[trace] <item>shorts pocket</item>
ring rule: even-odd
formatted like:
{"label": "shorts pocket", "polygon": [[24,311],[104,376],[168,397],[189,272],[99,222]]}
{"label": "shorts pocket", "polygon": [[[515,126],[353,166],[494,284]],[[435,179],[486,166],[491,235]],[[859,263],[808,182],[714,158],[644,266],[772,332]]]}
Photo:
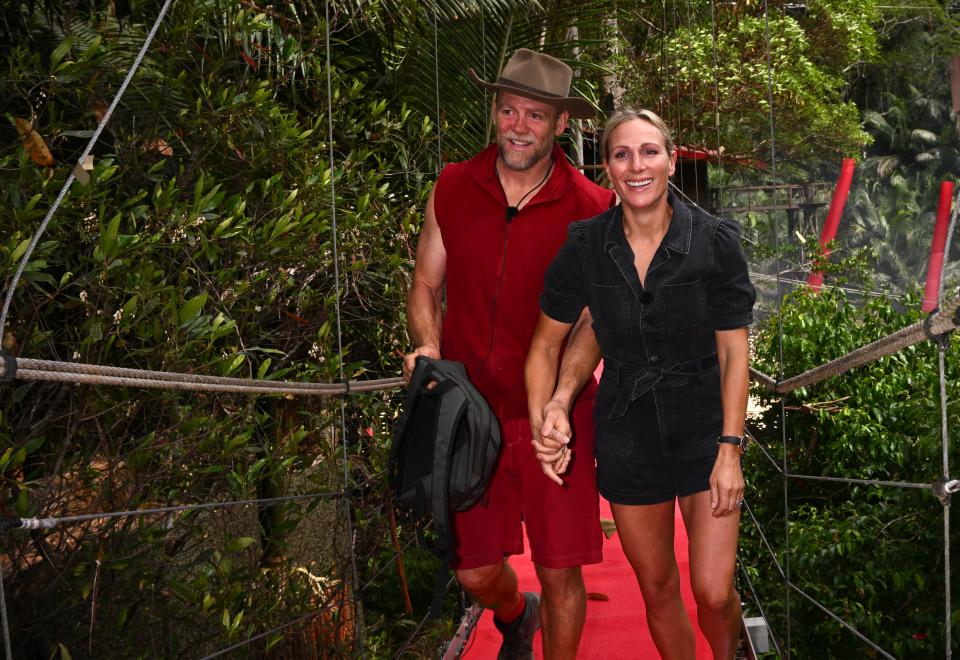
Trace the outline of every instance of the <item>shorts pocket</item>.
{"label": "shorts pocket", "polygon": [[717,447],[716,441],[722,426],[722,411],[718,374],[707,372],[701,380],[694,376],[685,384],[669,389],[657,390],[658,414],[665,431],[665,443],[673,457],[687,464],[716,456]]}
{"label": "shorts pocket", "polygon": [[632,294],[627,285],[611,285],[590,283],[588,290],[588,301],[595,331],[607,334],[628,334],[631,328],[630,301]]}
{"label": "shorts pocket", "polygon": [[595,398],[594,413],[595,436],[594,441],[594,452],[598,460],[602,457],[615,460],[626,458],[633,453],[633,436],[624,429],[629,426],[624,419],[610,419],[610,412],[617,397],[619,386],[615,379],[605,372],[602,378]]}
{"label": "shorts pocket", "polygon": [[718,437],[722,429],[723,415],[722,410],[721,387],[718,367],[714,367],[712,371],[705,372],[701,381],[696,385],[695,392],[697,428],[698,437],[708,438],[712,441]]}
{"label": "shorts pocket", "polygon": [[655,392],[657,403],[657,412],[665,443],[674,450],[678,449],[695,438],[698,430],[695,399],[697,392],[691,377],[668,388],[658,387]]}
{"label": "shorts pocket", "polygon": [[595,439],[595,455],[598,460],[604,459],[617,461],[625,459],[631,456],[634,452],[634,439],[630,434],[617,430],[611,431],[607,430],[603,434],[598,433]]}

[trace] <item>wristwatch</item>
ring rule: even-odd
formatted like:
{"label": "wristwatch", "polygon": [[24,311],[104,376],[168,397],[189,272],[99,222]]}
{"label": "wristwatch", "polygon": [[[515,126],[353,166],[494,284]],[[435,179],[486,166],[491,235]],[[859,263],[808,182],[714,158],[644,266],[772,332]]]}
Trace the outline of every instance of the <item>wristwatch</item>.
{"label": "wristwatch", "polygon": [[726,435],[720,435],[717,440],[718,445],[723,444],[730,444],[738,446],[741,454],[742,454],[746,451],[749,438],[747,435],[738,436]]}

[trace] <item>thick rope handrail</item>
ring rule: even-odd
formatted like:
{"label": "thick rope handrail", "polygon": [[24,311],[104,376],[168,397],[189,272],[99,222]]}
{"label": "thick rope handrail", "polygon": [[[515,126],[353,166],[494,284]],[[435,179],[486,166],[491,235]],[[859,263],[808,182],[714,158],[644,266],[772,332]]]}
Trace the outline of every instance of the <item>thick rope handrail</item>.
{"label": "thick rope handrail", "polygon": [[[166,0],[117,92],[77,161],[77,167],[82,165],[90,154],[133,78],[148,50],[163,20],[172,4],[173,0]],[[53,216],[59,208],[76,178],[76,168],[67,178],[56,198],[31,240],[19,263],[16,271],[9,285],[0,315],[0,338],[4,335],[7,317],[17,285],[35,248]]]}
{"label": "thick rope handrail", "polygon": [[931,335],[943,335],[957,328],[960,323],[960,296],[932,313],[925,320],[913,324],[824,364],[787,379],[779,381],[752,368],[750,369],[751,379],[773,392],[780,394],[785,394],[806,386],[840,374],[884,356],[890,355],[906,347],[927,339]]}
{"label": "thick rope handrail", "polygon": [[[276,381],[214,376],[154,370],[145,370],[111,366],[24,358],[13,358],[15,365],[15,378],[21,380],[36,380],[151,388],[175,389],[197,391],[275,394],[285,394],[299,396],[329,396],[378,391],[402,386],[404,382],[402,377],[340,383],[314,383],[290,381]],[[0,381],[6,377],[8,368],[7,363],[0,363]]]}
{"label": "thick rope handrail", "polygon": [[757,382],[765,387],[768,391],[776,391],[777,385],[778,383],[776,379],[763,373],[751,366],[749,370],[751,380]]}
{"label": "thick rope handrail", "polygon": [[209,510],[259,504],[266,504],[302,500],[331,499],[344,497],[345,493],[341,491],[330,491],[296,495],[218,502],[212,502],[107,512],[101,512],[59,517],[31,518],[19,518],[15,517],[0,519],[0,532],[11,529],[35,530],[40,529],[52,529],[62,525],[119,518],[167,514],[197,510]]}
{"label": "thick rope handrail", "polygon": [[938,286],[937,301],[939,305],[943,300],[947,267],[949,262],[949,256],[950,248],[960,215],[960,191],[958,191],[953,200],[951,216],[945,243],[945,251],[942,263],[940,269]]}

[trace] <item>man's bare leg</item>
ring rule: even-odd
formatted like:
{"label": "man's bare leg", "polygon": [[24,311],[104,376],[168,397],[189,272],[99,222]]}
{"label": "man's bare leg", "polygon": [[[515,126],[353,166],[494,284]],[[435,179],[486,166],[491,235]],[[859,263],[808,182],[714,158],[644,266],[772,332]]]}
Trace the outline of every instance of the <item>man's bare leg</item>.
{"label": "man's bare leg", "polygon": [[540,612],[541,629],[544,658],[550,660],[575,659],[586,615],[586,593],[580,567],[553,569],[536,565],[536,571],[542,588]]}
{"label": "man's bare leg", "polygon": [[518,591],[517,575],[504,559],[500,563],[474,568],[456,570],[456,577],[463,588],[473,599],[484,607],[493,611],[495,617],[503,621],[510,621],[514,612],[521,608],[522,595]]}

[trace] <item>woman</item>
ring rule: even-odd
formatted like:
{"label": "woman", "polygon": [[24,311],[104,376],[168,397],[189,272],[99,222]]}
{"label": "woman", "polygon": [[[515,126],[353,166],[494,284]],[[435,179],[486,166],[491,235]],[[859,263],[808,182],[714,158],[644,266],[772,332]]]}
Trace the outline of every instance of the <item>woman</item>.
{"label": "woman", "polygon": [[[603,354],[604,369],[595,404],[597,477],[601,494],[609,500],[624,550],[641,586],[653,639],[663,658],[695,658],[695,637],[680,595],[680,578],[674,551],[674,501],[678,501],[689,539],[690,572],[700,626],[717,658],[733,658],[742,614],[733,582],[743,482],[740,462],[748,383],[748,332],[755,296],[739,241],[739,226],[683,204],[667,189],[677,158],[668,128],[654,112],[627,110],[607,121],[601,146],[605,170],[621,204],[595,218],[570,225],[567,241],[546,273],[540,321],[526,361],[526,384],[535,444],[546,475],[559,483],[570,457],[569,405]],[[557,364],[563,342],[586,306],[594,329],[579,327],[571,338],[557,379]]]}

